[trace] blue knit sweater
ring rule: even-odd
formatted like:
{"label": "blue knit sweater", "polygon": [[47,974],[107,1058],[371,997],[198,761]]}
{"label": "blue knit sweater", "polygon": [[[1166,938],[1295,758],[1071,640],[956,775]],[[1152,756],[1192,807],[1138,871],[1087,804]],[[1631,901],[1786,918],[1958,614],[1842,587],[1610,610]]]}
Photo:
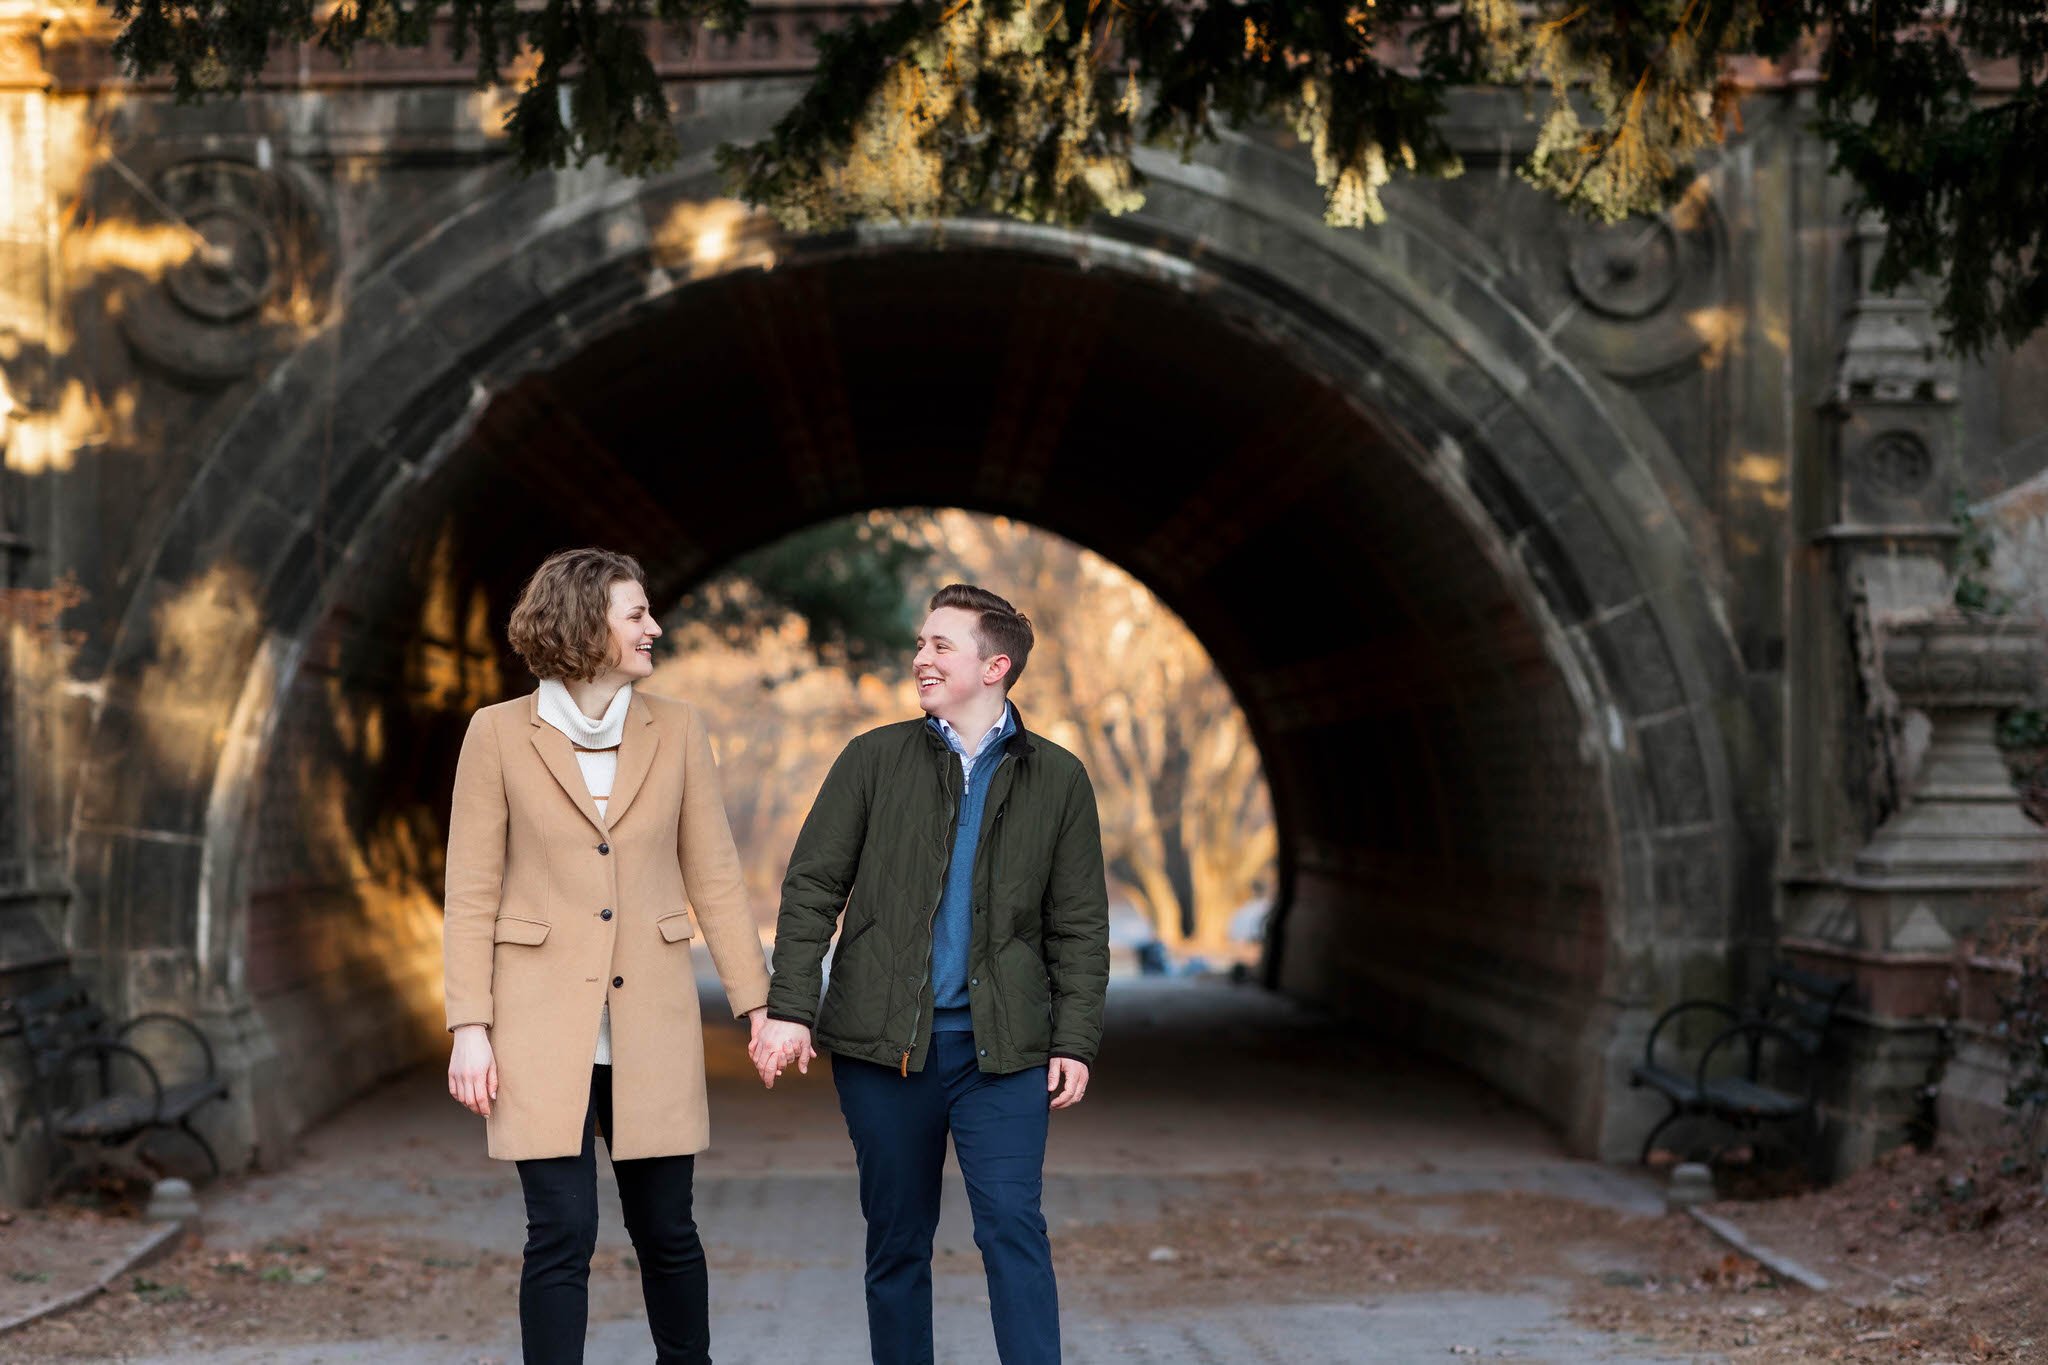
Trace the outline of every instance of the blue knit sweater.
{"label": "blue knit sweater", "polygon": [[[1006,702],[1001,721],[990,731],[968,763],[953,845],[941,901],[933,923],[932,980],[934,995],[934,1033],[971,1031],[968,964],[972,930],[972,878],[988,790],[1004,756],[1008,738],[1017,731],[1013,711]],[[951,726],[934,719],[928,721],[957,755],[968,757],[963,741]]]}

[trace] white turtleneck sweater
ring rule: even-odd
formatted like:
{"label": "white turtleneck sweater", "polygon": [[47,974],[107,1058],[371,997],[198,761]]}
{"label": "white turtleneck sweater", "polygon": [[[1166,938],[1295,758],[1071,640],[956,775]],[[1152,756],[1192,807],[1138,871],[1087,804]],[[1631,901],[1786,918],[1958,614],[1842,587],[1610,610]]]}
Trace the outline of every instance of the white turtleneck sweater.
{"label": "white turtleneck sweater", "polygon": [[[599,720],[584,714],[565,685],[557,679],[543,679],[538,690],[539,717],[570,738],[587,789],[601,817],[605,817],[617,769],[617,749],[623,737],[625,722],[632,698],[632,683],[621,685]],[[612,1063],[608,1003],[603,1007],[593,1064],[608,1065]]]}

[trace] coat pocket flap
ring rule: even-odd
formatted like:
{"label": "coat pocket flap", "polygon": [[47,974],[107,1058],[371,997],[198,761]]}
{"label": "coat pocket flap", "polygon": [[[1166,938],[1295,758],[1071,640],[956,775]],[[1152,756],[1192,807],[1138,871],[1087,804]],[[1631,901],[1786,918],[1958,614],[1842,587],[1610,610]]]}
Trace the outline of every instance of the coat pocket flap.
{"label": "coat pocket flap", "polygon": [[494,923],[494,942],[519,944],[531,946],[541,944],[547,937],[551,927],[548,923],[522,919],[500,917]]}
{"label": "coat pocket flap", "polygon": [[693,930],[688,912],[679,912],[658,920],[656,926],[664,941],[674,943],[693,937]]}

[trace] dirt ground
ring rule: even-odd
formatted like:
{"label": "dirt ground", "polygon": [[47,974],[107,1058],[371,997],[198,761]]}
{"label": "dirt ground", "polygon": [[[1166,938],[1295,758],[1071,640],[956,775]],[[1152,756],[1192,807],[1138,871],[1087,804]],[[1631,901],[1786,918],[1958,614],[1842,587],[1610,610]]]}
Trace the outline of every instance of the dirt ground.
{"label": "dirt ground", "polygon": [[[1751,1303],[1775,1308],[1734,1329],[1709,1314],[1663,1314],[1659,1339],[1674,1345],[1709,1345],[1737,1361],[1948,1362],[2048,1362],[2048,1198],[2039,1169],[2019,1169],[1996,1150],[1937,1149],[1927,1154],[1904,1148],[1828,1190],[1794,1197],[1713,1207],[1761,1244],[1791,1257],[1830,1282],[1829,1294],[1776,1290],[1757,1293]],[[1648,1297],[1606,1296],[1587,1305],[1587,1321],[1619,1330],[1650,1330],[1642,1324],[1657,1318]],[[1718,1296],[1723,1308],[1738,1301],[1725,1293]]]}
{"label": "dirt ground", "polygon": [[2048,1208],[2038,1175],[2002,1168],[1998,1153],[1900,1153],[1826,1191],[1775,1200],[1713,1205],[1757,1240],[1829,1279],[1831,1292],[1815,1293],[1779,1279],[1681,1214],[1640,1219],[1540,1195],[1498,1193],[1446,1199],[1315,1193],[1300,1189],[1244,1187],[1219,1199],[1219,1207],[1146,1225],[1081,1229],[1065,1235],[1064,1254],[1105,1293],[1161,1306],[1194,1301],[1328,1298],[1431,1289],[1509,1289],[1535,1281],[1568,1284],[1573,1316],[1585,1324],[1668,1349],[1737,1362],[2039,1362],[2048,1360]]}
{"label": "dirt ground", "polygon": [[[279,1240],[252,1252],[221,1252],[191,1237],[171,1255],[127,1277],[84,1305],[29,1325],[6,1338],[0,1354],[11,1365],[47,1362],[117,1361],[134,1354],[187,1348],[400,1336],[415,1339],[474,1340],[503,1322],[516,1287],[518,1258],[408,1241],[343,1238],[316,1245]],[[638,1306],[638,1280],[626,1257],[600,1254],[592,1265],[592,1315],[625,1313]]]}
{"label": "dirt ground", "polygon": [[[2022,1362],[2048,1360],[2048,1207],[2037,1177],[2000,1169],[1995,1155],[1902,1153],[1820,1194],[1714,1207],[1762,1242],[1827,1277],[1836,1288],[1821,1295],[1782,1282],[1684,1216],[1635,1217],[1549,1196],[1514,1192],[1422,1196],[1335,1188],[1307,1177],[1217,1177],[1152,1221],[1058,1228],[1055,1235],[1063,1283],[1107,1308],[1145,1311],[1182,1305],[1346,1299],[1444,1289],[1508,1291],[1538,1283],[1564,1292],[1581,1323],[1672,1351],[1739,1362]],[[319,1244],[277,1241],[254,1251],[223,1253],[195,1240],[86,1305],[13,1334],[2,1353],[12,1363],[111,1361],[138,1350],[377,1337],[471,1339],[507,1313],[516,1284],[517,1258],[381,1238],[339,1238]],[[638,1287],[630,1256],[601,1253],[593,1272],[593,1319],[637,1311]],[[31,1274],[26,1240],[11,1237],[9,1266]]]}

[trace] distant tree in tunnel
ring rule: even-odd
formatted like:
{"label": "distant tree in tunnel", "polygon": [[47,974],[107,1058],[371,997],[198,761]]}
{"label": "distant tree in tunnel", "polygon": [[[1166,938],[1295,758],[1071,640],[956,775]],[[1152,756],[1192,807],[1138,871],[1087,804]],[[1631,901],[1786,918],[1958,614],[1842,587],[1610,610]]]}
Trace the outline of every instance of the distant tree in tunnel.
{"label": "distant tree in tunnel", "polygon": [[[1193,635],[1149,591],[1114,566],[1070,543],[1022,524],[951,512],[874,513],[858,521],[922,554],[923,575],[898,603],[914,613],[939,581],[970,578],[1001,591],[1032,616],[1041,642],[1015,700],[1030,725],[1081,756],[1097,788],[1106,859],[1117,892],[1148,917],[1171,947],[1222,948],[1233,912],[1270,885],[1278,839],[1258,752],[1236,701]],[[784,860],[823,774],[849,734],[916,714],[905,680],[911,627],[888,652],[827,663],[809,646],[806,619],[787,609],[771,621],[762,597],[752,609],[762,613],[744,630],[686,617],[676,637],[678,656],[649,685],[686,695],[706,711],[726,770],[727,804],[757,902],[771,906]],[[769,554],[744,558],[703,593],[750,598],[755,589],[740,578],[749,565],[783,563],[784,541]]]}
{"label": "distant tree in tunnel", "polygon": [[1106,561],[1018,523],[945,513],[934,523],[946,553],[968,571],[997,586],[1030,613],[1047,648],[1035,654],[1018,702],[1036,725],[1081,756],[1096,786],[1109,872],[1169,946],[1220,946],[1228,937],[1229,919],[1270,873],[1278,840],[1256,745],[1229,689],[1191,633],[1142,585]]}
{"label": "distant tree in tunnel", "polygon": [[741,643],[791,613],[805,622],[805,638],[821,662],[884,670],[896,662],[915,631],[917,578],[931,554],[929,547],[905,533],[899,520],[881,516],[836,519],[805,529],[741,557],[720,578],[692,595],[683,605],[683,616],[711,627],[730,642]]}
{"label": "distant tree in tunnel", "polygon": [[[818,37],[819,63],[809,88],[765,140],[722,153],[736,190],[798,229],[873,217],[923,218],[980,209],[1068,225],[1143,201],[1132,152],[1143,141],[1189,150],[1227,128],[1278,120],[1307,146],[1332,224],[1356,226],[1384,217],[1379,193],[1397,174],[1456,175],[1463,166],[1444,129],[1452,87],[1487,84],[1546,89],[1540,134],[1520,170],[1533,184],[1606,221],[1674,206],[1693,182],[1700,155],[1723,138],[1746,84],[1806,67],[1817,69],[1817,127],[1862,198],[1888,225],[1881,288],[1920,274],[1940,279],[1939,312],[1960,350],[2024,339],[2048,316],[2048,177],[2039,174],[2039,149],[2048,134],[2048,21],[2032,0],[1538,0],[921,0],[902,0]],[[473,53],[478,85],[518,84],[507,126],[523,167],[600,157],[634,174],[670,165],[678,148],[668,97],[648,52],[646,24],[744,32],[749,0],[452,0],[383,0],[240,0],[114,0],[118,54],[138,76],[169,72],[181,97],[239,87],[265,67],[277,42],[315,42],[345,58],[362,44],[428,45],[443,24],[458,60]]]}

